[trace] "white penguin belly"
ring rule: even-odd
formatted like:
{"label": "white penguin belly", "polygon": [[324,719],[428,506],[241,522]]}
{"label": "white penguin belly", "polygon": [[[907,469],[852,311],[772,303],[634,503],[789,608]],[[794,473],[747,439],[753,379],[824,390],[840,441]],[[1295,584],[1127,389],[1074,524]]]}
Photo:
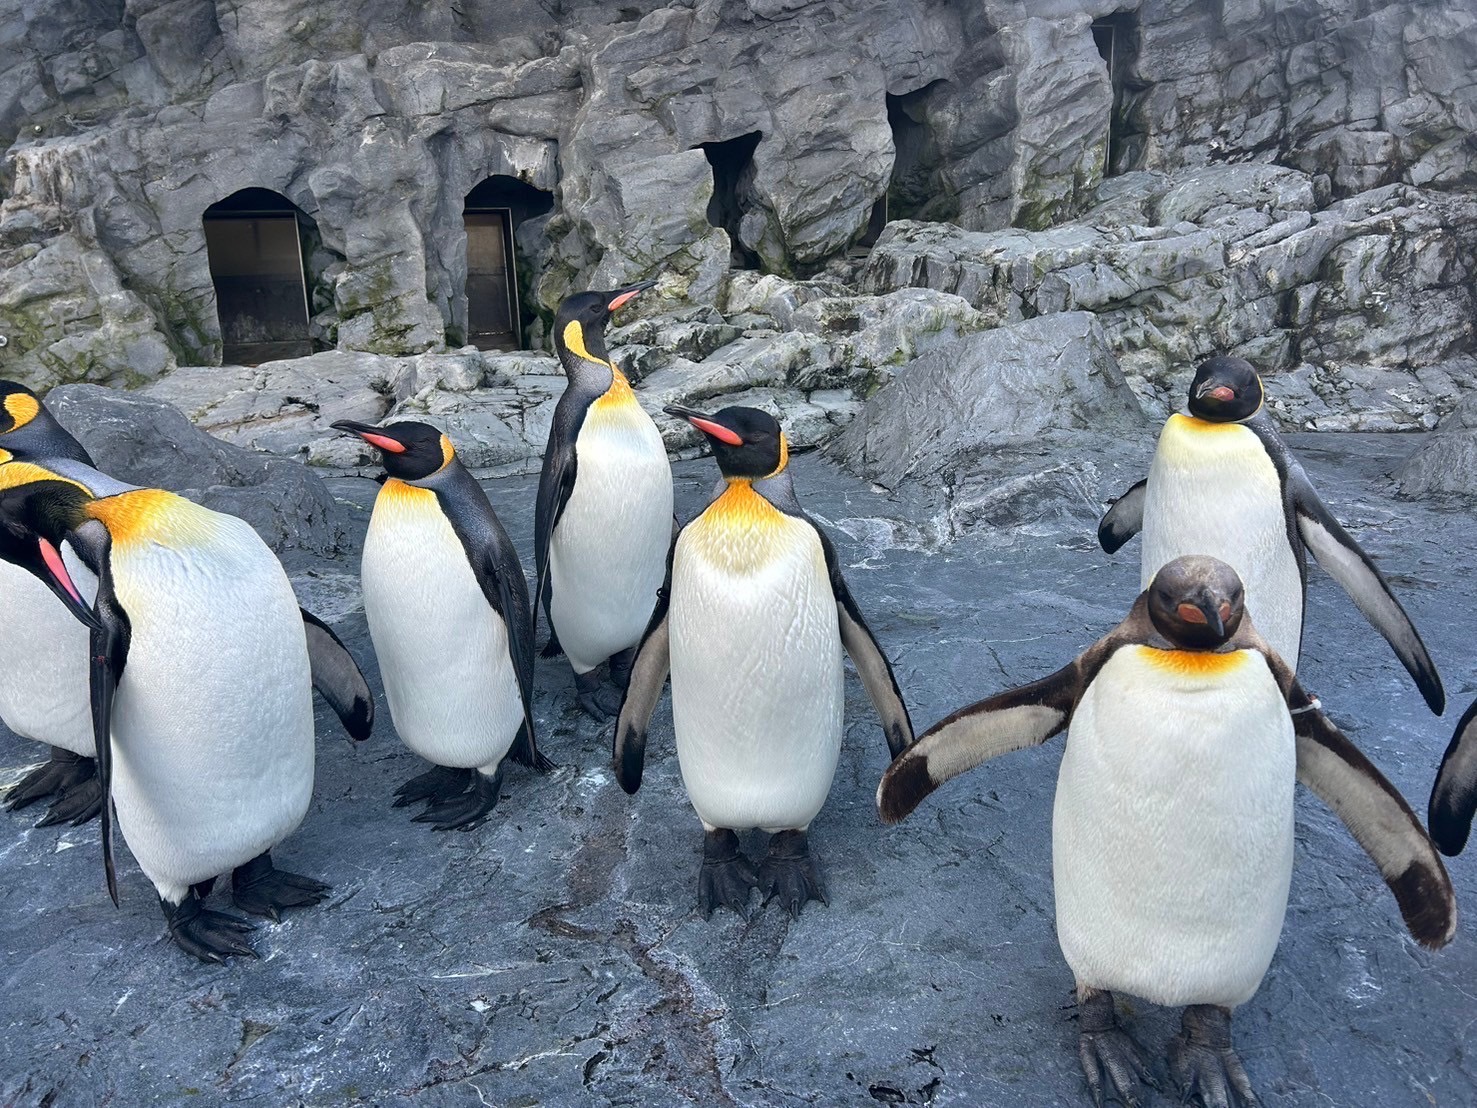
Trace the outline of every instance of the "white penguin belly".
{"label": "white penguin belly", "polygon": [[297,603],[281,564],[247,524],[231,516],[190,514],[190,544],[174,548],[143,538],[112,545],[114,589],[132,624],[129,651],[113,710],[113,794],[121,833],[138,862],[164,898],[177,903],[192,884],[224,873],[271,848],[298,826],[309,804],[314,776],[313,715],[307,646]]}
{"label": "white penguin belly", "polygon": [[693,808],[707,827],[777,830],[806,828],[822,807],[831,786],[840,750],[844,701],[841,647],[835,603],[820,543],[809,525],[774,512],[778,520],[762,545],[767,556],[741,568],[730,561],[718,535],[700,520],[684,531],[675,556],[669,623],[673,714],[679,765]]}
{"label": "white penguin belly", "polygon": [[462,768],[481,767],[491,774],[510,748],[523,721],[521,695],[511,660],[506,625],[484,597],[462,545],[433,492],[392,481],[379,494],[366,538],[362,564],[362,584],[366,615],[394,725],[402,740],[414,752],[438,765]]}
{"label": "white penguin belly", "polygon": [[1162,1005],[1215,1004],[1233,1007],[1253,996],[1275,951],[1284,918],[1293,860],[1293,812],[1296,760],[1292,722],[1265,660],[1254,651],[1212,656],[1132,646],[1117,650],[1092,682],[1073,717],[1059,774],[1053,817],[1053,865],[1058,937],[1064,956],[1082,985],[1130,993]]}
{"label": "white penguin belly", "polygon": [[1183,555],[1209,555],[1231,564],[1244,582],[1247,609],[1257,630],[1292,669],[1297,667],[1303,618],[1303,584],[1300,569],[1289,540],[1280,475],[1255,432],[1238,424],[1213,424],[1176,414],[1165,424],[1149,474],[1143,518],[1143,554],[1141,584],[1145,588],[1163,564]]}
{"label": "white penguin belly", "polygon": [[[0,683],[0,718],[17,735],[89,757],[95,754],[89,699],[89,632],[35,576],[8,563],[0,562]],[[96,594],[96,579],[64,545],[63,556],[74,582],[88,604]]]}
{"label": "white penguin belly", "polygon": [[552,590],[551,619],[560,642],[576,673],[586,673],[614,654],[637,644],[647,625],[663,582],[672,529],[673,493],[670,467],[659,431],[632,398],[623,403],[593,403],[576,441],[577,468],[574,488],[550,540],[549,569]]}

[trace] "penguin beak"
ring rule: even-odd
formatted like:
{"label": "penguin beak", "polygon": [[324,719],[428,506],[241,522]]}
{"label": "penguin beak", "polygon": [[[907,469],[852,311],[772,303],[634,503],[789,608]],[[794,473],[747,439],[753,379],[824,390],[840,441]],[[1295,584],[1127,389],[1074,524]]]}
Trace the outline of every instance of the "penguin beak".
{"label": "penguin beak", "polygon": [[731,446],[742,446],[744,441],[740,435],[703,414],[680,405],[669,405],[663,409],[665,413],[685,420],[705,435]]}
{"label": "penguin beak", "polygon": [[1210,601],[1192,602],[1181,602],[1177,607],[1177,613],[1186,624],[1206,625],[1217,639],[1224,637],[1225,630],[1223,618],[1216,604]]}
{"label": "penguin beak", "polygon": [[379,429],[363,424],[347,420],[333,423],[331,428],[356,434],[373,447],[382,451],[395,454],[404,453],[407,449],[405,445],[390,437],[381,433]]}
{"label": "penguin beak", "polygon": [[607,306],[607,311],[613,313],[634,298],[641,292],[654,287],[657,283],[657,277],[616,290],[612,294]]}
{"label": "penguin beak", "polygon": [[86,602],[72,579],[59,549],[45,537],[37,536],[37,555],[43,572],[37,572],[36,567],[27,567],[52,590],[72,614],[92,630],[101,630],[102,626],[98,616]]}
{"label": "penguin beak", "polygon": [[1235,391],[1226,385],[1216,385],[1212,382],[1207,382],[1195,391],[1197,398],[1214,400],[1223,403],[1228,403],[1236,399]]}

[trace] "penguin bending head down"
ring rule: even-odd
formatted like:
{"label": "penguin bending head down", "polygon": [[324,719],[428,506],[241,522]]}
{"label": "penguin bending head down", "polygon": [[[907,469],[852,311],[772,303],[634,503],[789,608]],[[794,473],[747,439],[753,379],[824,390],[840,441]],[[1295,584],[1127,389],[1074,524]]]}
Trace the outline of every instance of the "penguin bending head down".
{"label": "penguin bending head down", "polygon": [[[76,462],[0,465],[0,556],[38,577],[90,631],[90,698],[94,749],[102,791],[101,832],[109,893],[118,902],[112,852],[111,797],[125,842],[158,892],[173,941],[204,961],[254,953],[245,936],[253,925],[239,917],[203,908],[218,875],[232,871],[232,902],[245,912],[276,919],[280,910],[319,903],[329,886],[275,869],[269,851],[299,824],[309,804],[314,774],[312,682],[318,682],[354,737],[365,737],[372,723],[372,701],[356,666],[331,631],[299,609],[285,572],[271,551],[247,523],[161,490],[129,487]],[[66,543],[96,577],[96,599],[86,599],[60,551]]]}
{"label": "penguin bending head down", "polygon": [[[13,811],[49,799],[49,808],[37,827],[65,822],[80,826],[98,815],[102,795],[92,754],[93,741],[88,700],[87,632],[40,582],[20,568],[0,561],[0,717],[15,734],[50,746],[50,758],[11,787],[3,803]],[[16,382],[0,380],[0,461],[63,459],[92,464],[82,445],[60,425],[31,390]],[[93,586],[89,572],[74,560],[70,563],[80,586],[89,594]]]}
{"label": "penguin bending head down", "polygon": [[1080,1020],[1079,1056],[1095,1104],[1103,1104],[1102,1067],[1123,1104],[1137,1103],[1134,1087],[1150,1073],[1135,1042],[1117,1025],[1111,993],[1120,990],[1162,1005],[1185,1006],[1181,1031],[1170,1044],[1168,1066],[1185,1100],[1198,1093],[1206,1104],[1258,1103],[1229,1036],[1231,1011],[1254,996],[1280,939],[1293,865],[1294,786],[1300,780],[1332,808],[1383,874],[1416,941],[1431,949],[1447,944],[1456,931],[1454,890],[1433,844],[1404,799],[1304,693],[1290,669],[1253,627],[1241,581],[1230,565],[1212,558],[1190,555],[1170,561],[1156,573],[1123,622],[1057,673],[962,709],[934,726],[890,765],[878,789],[878,806],[885,823],[899,822],[942,783],[993,758],[1067,732],[1052,819],[1052,861],[1058,941],[1076,980]]}
{"label": "penguin bending head down", "polygon": [[573,669],[581,707],[597,718],[608,718],[619,704],[619,692],[602,688],[598,667],[608,660],[614,685],[624,688],[635,648],[650,617],[663,574],[673,530],[673,493],[670,467],[660,433],[637,401],[629,381],[611,360],[604,344],[604,328],[613,312],[656,283],[650,280],[607,292],[584,292],[565,299],[556,315],[552,339],[569,382],[556,407],[543,460],[535,517],[536,605],[543,605],[552,634],[546,654],[565,653]]}
{"label": "penguin bending head down", "polygon": [[420,422],[397,422],[381,428],[344,420],[332,426],[357,435],[378,451],[388,476],[376,500],[362,555],[362,589],[366,614],[395,728],[409,748],[436,766],[398,789],[395,806],[431,801],[416,822],[432,822],[437,830],[470,829],[483,821],[498,801],[506,755],[543,770],[553,766],[537,752],[532,721],[533,624],[526,583],[519,557],[481,486],[456,456],[451,440],[435,428]]}
{"label": "penguin bending head down", "polygon": [[1231,563],[1245,584],[1247,606],[1259,630],[1290,668],[1298,665],[1305,613],[1306,555],[1310,552],[1392,647],[1434,713],[1442,714],[1445,699],[1440,676],[1419,634],[1377,567],[1323,504],[1299,462],[1290,454],[1264,404],[1264,387],[1254,368],[1245,359],[1220,355],[1200,363],[1189,390],[1188,415],[1172,414],[1160,434],[1149,476],[1126,491],[1103,516],[1097,533],[1103,549],[1111,554],[1142,529],[1142,583],[1145,588],[1161,566],[1181,555],[1206,554]]}
{"label": "penguin bending head down", "polygon": [[[842,648],[850,654],[880,717],[890,750],[896,756],[912,742],[912,725],[889,664],[846,586],[832,542],[802,510],[792,487],[785,438],[776,419],[757,409],[731,406],[711,416],[673,405],[665,410],[689,422],[709,439],[724,480],[722,490],[704,512],[682,529],[672,546],[666,582],[637,654],[616,727],[613,759],[617,778],[629,794],[640,788],[649,721],[670,671],[678,762],[688,794],[705,831],[698,904],[705,917],[720,903],[744,915],[749,892],[757,886],[797,917],[806,900],[825,898],[808,845],[808,826],[824,804],[837,765],[844,716]],[[740,848],[736,831],[754,828],[772,833],[767,855],[757,868]]]}

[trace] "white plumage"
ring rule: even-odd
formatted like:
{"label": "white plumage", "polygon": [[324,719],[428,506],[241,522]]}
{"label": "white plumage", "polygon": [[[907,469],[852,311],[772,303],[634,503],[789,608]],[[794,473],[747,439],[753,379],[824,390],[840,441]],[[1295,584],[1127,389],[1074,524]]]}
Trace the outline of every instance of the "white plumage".
{"label": "white plumage", "polygon": [[461,543],[432,491],[389,480],[376,501],[363,551],[362,582],[366,615],[395,728],[409,749],[439,766],[479,769],[491,776],[511,746],[524,719],[520,692],[510,656],[506,625],[482,592]]}
{"label": "white plumage", "polygon": [[130,646],[112,717],[114,799],[120,830],[141,868],[166,900],[180,902],[193,884],[231,870],[268,850],[299,825],[310,800],[314,774],[313,715],[307,646],[297,602],[281,564],[246,522],[146,489],[125,496],[149,499],[120,511],[134,517],[124,534],[114,525],[111,561],[115,591],[132,624]]}
{"label": "white plumage", "polygon": [[1197,554],[1215,557],[1231,565],[1243,580],[1248,615],[1279,656],[1291,667],[1298,664],[1303,613],[1303,583],[1289,535],[1280,476],[1258,435],[1240,424],[1216,424],[1176,414],[1169,419],[1161,433],[1148,480],[1143,515],[1142,587],[1146,588],[1160,568],[1177,557]]}
{"label": "white plumage", "polygon": [[[89,699],[89,634],[87,629],[35,575],[0,561],[0,695],[0,718],[17,735],[89,757],[95,754]],[[64,543],[61,554],[83,599],[90,605],[96,593],[96,579]]]}
{"label": "white plumage", "polygon": [[670,467],[660,433],[627,387],[592,403],[575,442],[577,471],[573,491],[553,531],[550,544],[551,619],[561,645],[576,673],[586,673],[614,654],[636,645],[644,632],[664,577],[672,530],[673,493]]}
{"label": "white plumage", "polygon": [[1081,985],[1137,995],[1160,1005],[1241,1004],[1255,992],[1275,951],[1283,922],[1293,861],[1293,807],[1297,752],[1287,706],[1262,655],[1251,650],[1219,655],[1127,646],[1116,651],[1091,682],[1074,714],[1059,775],[1053,818],[1053,863],[1058,935],[1062,951]]}
{"label": "white plumage", "polygon": [[[669,617],[672,700],[679,764],[692,805],[707,828],[805,829],[821,808],[831,787],[840,749],[844,703],[842,653],[835,602],[820,541],[811,525],[773,509],[747,488],[729,492],[683,532],[676,549]],[[738,504],[726,506],[728,497],[741,497]]]}

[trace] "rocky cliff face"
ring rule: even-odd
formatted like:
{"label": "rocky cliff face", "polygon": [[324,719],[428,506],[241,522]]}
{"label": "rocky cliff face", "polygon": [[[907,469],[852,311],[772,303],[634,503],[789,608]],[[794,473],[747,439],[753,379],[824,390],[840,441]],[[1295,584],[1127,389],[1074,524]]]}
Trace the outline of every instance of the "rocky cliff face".
{"label": "rocky cliff face", "polygon": [[[544,314],[569,290],[664,274],[653,313],[696,306],[725,324],[735,259],[787,278],[840,277],[884,199],[893,224],[864,274],[867,294],[917,286],[957,293],[997,323],[1066,309],[1095,312],[1141,400],[1162,407],[1186,358],[1229,345],[1288,375],[1286,418],[1326,426],[1426,426],[1456,403],[1465,376],[1449,367],[1474,351],[1471,259],[1477,247],[1471,192],[1477,183],[1477,13],[1439,0],[1055,0],[1051,3],[819,0],[569,2],[490,0],[412,5],[285,0],[72,0],[40,6],[5,0],[0,18],[0,131],[10,140],[0,221],[2,372],[39,386],[78,379],[141,386],[182,366],[220,362],[221,332],[202,222],[205,209],[244,188],[270,189],[295,205],[307,232],[310,313],[319,347],[402,357],[458,347],[468,332],[464,198],[490,176],[546,192],[551,210],[516,220],[525,304]],[[864,393],[848,370],[823,383]]]}

